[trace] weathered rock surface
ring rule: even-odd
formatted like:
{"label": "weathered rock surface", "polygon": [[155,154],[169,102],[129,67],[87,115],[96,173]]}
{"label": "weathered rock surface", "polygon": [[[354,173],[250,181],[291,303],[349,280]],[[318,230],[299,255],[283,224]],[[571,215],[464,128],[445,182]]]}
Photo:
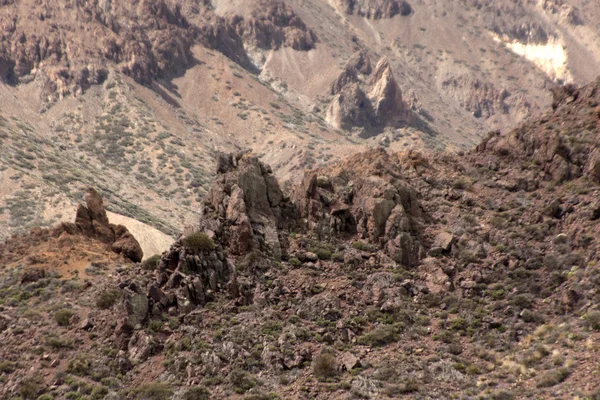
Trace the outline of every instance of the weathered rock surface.
{"label": "weathered rock surface", "polygon": [[315,33],[307,27],[300,17],[296,15],[293,11],[286,3],[276,0],[263,0],[252,13],[251,17],[245,20],[238,18],[234,20],[234,24],[238,33],[248,45],[264,49],[271,49],[276,50],[282,47],[290,47],[296,50],[305,51],[314,48],[317,41],[317,37]]}
{"label": "weathered rock surface", "polygon": [[295,208],[288,199],[284,197],[270,167],[263,164],[252,154],[225,157],[227,161],[218,162],[218,175],[213,183],[205,201],[200,224],[201,229],[207,232],[221,244],[231,249],[234,254],[244,254],[253,250],[258,250],[279,259],[282,255],[285,247],[279,231],[288,227],[295,215]]}
{"label": "weathered rock surface", "polygon": [[506,114],[509,110],[509,105],[505,101],[511,94],[505,90],[498,90],[493,84],[480,81],[479,79],[474,79],[468,76],[461,76],[459,77],[452,77],[447,79],[442,82],[442,86],[445,92],[457,99],[462,107],[473,114],[474,117],[487,119],[496,114]]}
{"label": "weathered rock surface", "polygon": [[322,239],[338,236],[354,237],[362,239],[385,251],[394,261],[408,267],[415,265],[421,256],[420,227],[423,215],[414,190],[402,180],[402,172],[384,150],[378,149],[361,155],[361,157],[351,157],[347,162],[333,170],[324,169],[308,173],[296,194],[296,198],[302,214],[308,221],[308,227]]}
{"label": "weathered rock surface", "polygon": [[[3,4],[0,13],[0,80],[13,84],[29,82],[37,78],[42,82],[44,99],[55,100],[71,94],[78,95],[91,86],[103,83],[113,68],[144,84],[149,84],[155,79],[169,77],[186,69],[195,62],[191,51],[192,45],[199,44],[219,51],[243,67],[253,72],[257,71],[243,45],[267,49],[291,47],[297,50],[313,49],[318,38],[285,3],[273,0],[263,1],[247,20],[237,16],[218,17],[209,1],[174,3],[167,1],[115,2],[77,2],[73,4],[52,0],[37,1],[27,0],[27,4],[13,3]],[[74,32],[67,34],[56,26],[66,22],[72,24]],[[38,11],[36,15],[20,15],[20,10],[25,7]]]}
{"label": "weathered rock surface", "polygon": [[[574,179],[586,174],[592,179],[597,179],[598,173],[598,152],[592,147],[581,144],[595,141],[595,132],[599,123],[600,119],[595,113],[589,113],[584,117],[572,111],[579,107],[597,106],[600,102],[600,96],[599,92],[600,80],[596,81],[582,88],[578,88],[573,85],[566,85],[553,90],[554,99],[552,106],[554,111],[540,120],[527,123],[505,135],[501,135],[497,132],[492,133],[476,148],[480,151],[491,151],[500,156],[514,159],[522,157],[531,157],[534,163],[541,166],[544,173],[544,179],[551,179],[558,182],[562,182]],[[566,128],[558,128],[554,125],[557,120]]]}

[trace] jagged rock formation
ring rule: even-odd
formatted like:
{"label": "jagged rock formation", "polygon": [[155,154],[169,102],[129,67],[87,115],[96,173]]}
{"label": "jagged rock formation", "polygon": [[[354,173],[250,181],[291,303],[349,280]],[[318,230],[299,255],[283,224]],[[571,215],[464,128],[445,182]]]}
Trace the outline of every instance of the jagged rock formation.
{"label": "jagged rock formation", "polygon": [[316,34],[310,29],[305,24],[293,11],[288,5],[277,0],[263,0],[252,13],[251,17],[244,20],[240,17],[236,18],[233,23],[238,33],[247,45],[263,49],[272,49],[276,50],[282,47],[290,47],[296,50],[302,51],[306,51],[314,48],[317,40]]}
{"label": "jagged rock formation", "polygon": [[[359,136],[366,137],[374,135],[387,126],[394,127],[410,124],[412,119],[410,109],[403,100],[401,90],[396,81],[387,59],[382,58],[371,72],[369,56],[365,53],[359,53],[350,58],[343,71],[331,85],[331,93],[335,95],[328,108],[326,118],[334,127],[346,129],[363,128]],[[358,77],[358,70],[365,76]]]}
{"label": "jagged rock formation", "polygon": [[412,12],[412,8],[408,2],[404,0],[337,0],[338,3],[347,14],[354,14],[372,19],[391,18],[397,15],[406,16],[410,15]]}
{"label": "jagged rock formation", "polygon": [[487,119],[496,114],[505,114],[509,112],[509,105],[504,101],[511,95],[506,89],[498,90],[493,84],[485,82],[466,76],[448,78],[441,83],[444,90],[459,101],[461,106],[473,114],[474,117]]}
{"label": "jagged rock formation", "polygon": [[351,158],[332,169],[327,168],[307,173],[296,195],[302,214],[308,221],[308,228],[315,232],[318,237],[323,239],[339,235],[359,238],[383,250],[396,262],[406,267],[413,267],[422,256],[423,249],[420,239],[423,216],[415,191],[402,178],[402,173],[399,167],[383,149],[377,149]]}
{"label": "jagged rock formation", "polygon": [[253,154],[240,154],[235,157],[231,155],[220,155],[217,167],[217,176],[205,200],[200,227],[218,242],[231,249],[234,255],[245,254],[253,250],[260,251],[279,259],[285,252],[285,243],[278,231],[287,228],[295,214],[295,208],[283,194],[270,167],[263,164]]}
{"label": "jagged rock formation", "polygon": [[[77,94],[93,84],[103,83],[108,74],[107,63],[112,64],[141,83],[148,83],[156,77],[188,65],[191,59],[190,46],[196,34],[177,8],[169,7],[164,1],[154,2],[142,2],[139,7],[132,9],[125,3],[107,3],[106,7],[93,3],[78,3],[71,5],[49,0],[33,6],[39,12],[26,18],[18,18],[17,4],[3,6],[0,15],[3,29],[0,48],[1,80],[12,83],[28,81],[40,74],[44,82],[45,94],[62,96],[72,93]],[[64,35],[52,26],[62,18],[88,24],[88,28],[78,34]],[[121,17],[126,17],[129,23],[123,23]],[[35,26],[35,31],[30,30]]]}

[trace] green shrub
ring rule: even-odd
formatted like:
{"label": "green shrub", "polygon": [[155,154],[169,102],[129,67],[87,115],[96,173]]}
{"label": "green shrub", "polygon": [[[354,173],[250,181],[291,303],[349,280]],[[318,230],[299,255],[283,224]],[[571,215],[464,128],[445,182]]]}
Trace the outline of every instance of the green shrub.
{"label": "green shrub", "polygon": [[209,400],[211,395],[209,390],[204,387],[200,386],[196,386],[191,388],[187,390],[183,396],[183,400]]}
{"label": "green shrub", "polygon": [[115,289],[106,290],[101,292],[96,301],[97,307],[101,309],[108,309],[113,306],[120,295],[120,291]]}
{"label": "green shrub", "polygon": [[158,382],[153,382],[139,386],[134,389],[133,394],[135,395],[135,399],[140,400],[165,400],[169,399],[173,395],[173,391],[167,384]]}
{"label": "green shrub", "polygon": [[229,375],[229,379],[234,388],[234,391],[239,394],[244,393],[258,385],[258,381],[252,375],[245,371],[238,368],[233,370]]}
{"label": "green shrub", "polygon": [[294,267],[298,267],[302,265],[302,262],[297,258],[293,257],[289,259],[289,263]]}
{"label": "green shrub", "polygon": [[104,398],[108,393],[109,392],[107,388],[103,386],[97,386],[95,387],[94,387],[89,397],[90,399],[91,400],[100,400]]}
{"label": "green shrub", "polygon": [[362,345],[375,346],[382,346],[394,342],[398,340],[398,327],[391,325],[381,325],[369,332],[363,335],[358,339],[358,343]]}
{"label": "green shrub", "polygon": [[320,380],[326,380],[335,377],[338,373],[336,362],[334,355],[327,353],[321,353],[315,358],[313,366],[313,373],[316,378]]}
{"label": "green shrub", "polygon": [[161,255],[156,254],[145,260],[142,264],[142,268],[145,270],[153,271],[154,270],[158,267],[158,264],[161,258]]}
{"label": "green shrub", "polygon": [[539,388],[551,387],[556,385],[566,380],[571,373],[569,369],[565,367],[557,369],[548,372],[541,376],[536,385]]}
{"label": "green shrub", "polygon": [[0,363],[0,372],[5,373],[11,373],[15,371],[16,367],[16,363],[6,360],[1,362]]}
{"label": "green shrub", "polygon": [[18,393],[26,400],[32,400],[37,398],[43,390],[43,383],[41,377],[37,376],[23,379],[20,384],[18,389]]}
{"label": "green shrub", "polygon": [[58,325],[63,326],[68,326],[70,325],[70,321],[71,317],[75,314],[70,310],[66,309],[59,309],[61,310],[57,310],[54,314],[54,318]]}
{"label": "green shrub", "polygon": [[53,400],[53,396],[49,394],[44,394],[40,395],[37,399],[38,400]]}
{"label": "green shrub", "polygon": [[589,327],[594,330],[600,330],[600,311],[591,311],[587,313],[586,313],[584,317],[585,324]]}
{"label": "green shrub", "polygon": [[333,253],[331,245],[324,243],[319,243],[309,248],[309,251],[315,253],[320,260],[330,260],[332,257]]}
{"label": "green shrub", "polygon": [[358,250],[363,251],[372,251],[371,246],[368,246],[370,245],[366,243],[361,241],[355,241],[352,243],[352,247]]}
{"label": "green shrub", "polygon": [[185,247],[195,252],[204,251],[211,251],[215,249],[215,245],[213,241],[206,233],[200,232],[196,232],[187,236],[183,239],[183,243]]}
{"label": "green shrub", "polygon": [[80,356],[69,361],[67,367],[67,371],[75,375],[84,376],[88,376],[91,365],[90,361],[87,358]]}

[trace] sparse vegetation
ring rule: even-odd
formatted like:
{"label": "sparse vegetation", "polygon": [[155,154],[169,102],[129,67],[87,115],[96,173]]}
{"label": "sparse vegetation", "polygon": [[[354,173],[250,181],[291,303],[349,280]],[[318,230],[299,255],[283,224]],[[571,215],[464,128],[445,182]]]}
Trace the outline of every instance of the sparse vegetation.
{"label": "sparse vegetation", "polygon": [[72,311],[68,309],[60,309],[54,312],[54,318],[57,324],[61,326],[69,326],[71,317],[74,315],[73,311]]}

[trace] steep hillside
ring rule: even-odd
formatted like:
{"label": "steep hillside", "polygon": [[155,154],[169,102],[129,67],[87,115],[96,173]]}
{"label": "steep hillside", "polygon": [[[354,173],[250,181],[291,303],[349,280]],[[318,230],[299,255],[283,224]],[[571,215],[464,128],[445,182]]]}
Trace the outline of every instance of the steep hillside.
{"label": "steep hillside", "polygon": [[463,396],[494,399],[539,398],[597,398],[600,315],[598,289],[600,196],[600,79],[582,88],[568,86],[554,92],[552,111],[505,134],[492,133],[474,150],[457,154],[420,151],[391,152],[378,148],[350,156],[346,160],[304,172],[298,184],[282,189],[271,168],[250,152],[217,156],[216,174],[200,207],[197,222],[159,258],[136,264],[121,257],[123,246],[102,241],[120,230],[108,224],[99,197],[88,191],[86,207],[80,205],[76,222],[14,238],[1,247],[0,352],[0,392],[5,398],[176,399],[269,399],[454,398]]}

